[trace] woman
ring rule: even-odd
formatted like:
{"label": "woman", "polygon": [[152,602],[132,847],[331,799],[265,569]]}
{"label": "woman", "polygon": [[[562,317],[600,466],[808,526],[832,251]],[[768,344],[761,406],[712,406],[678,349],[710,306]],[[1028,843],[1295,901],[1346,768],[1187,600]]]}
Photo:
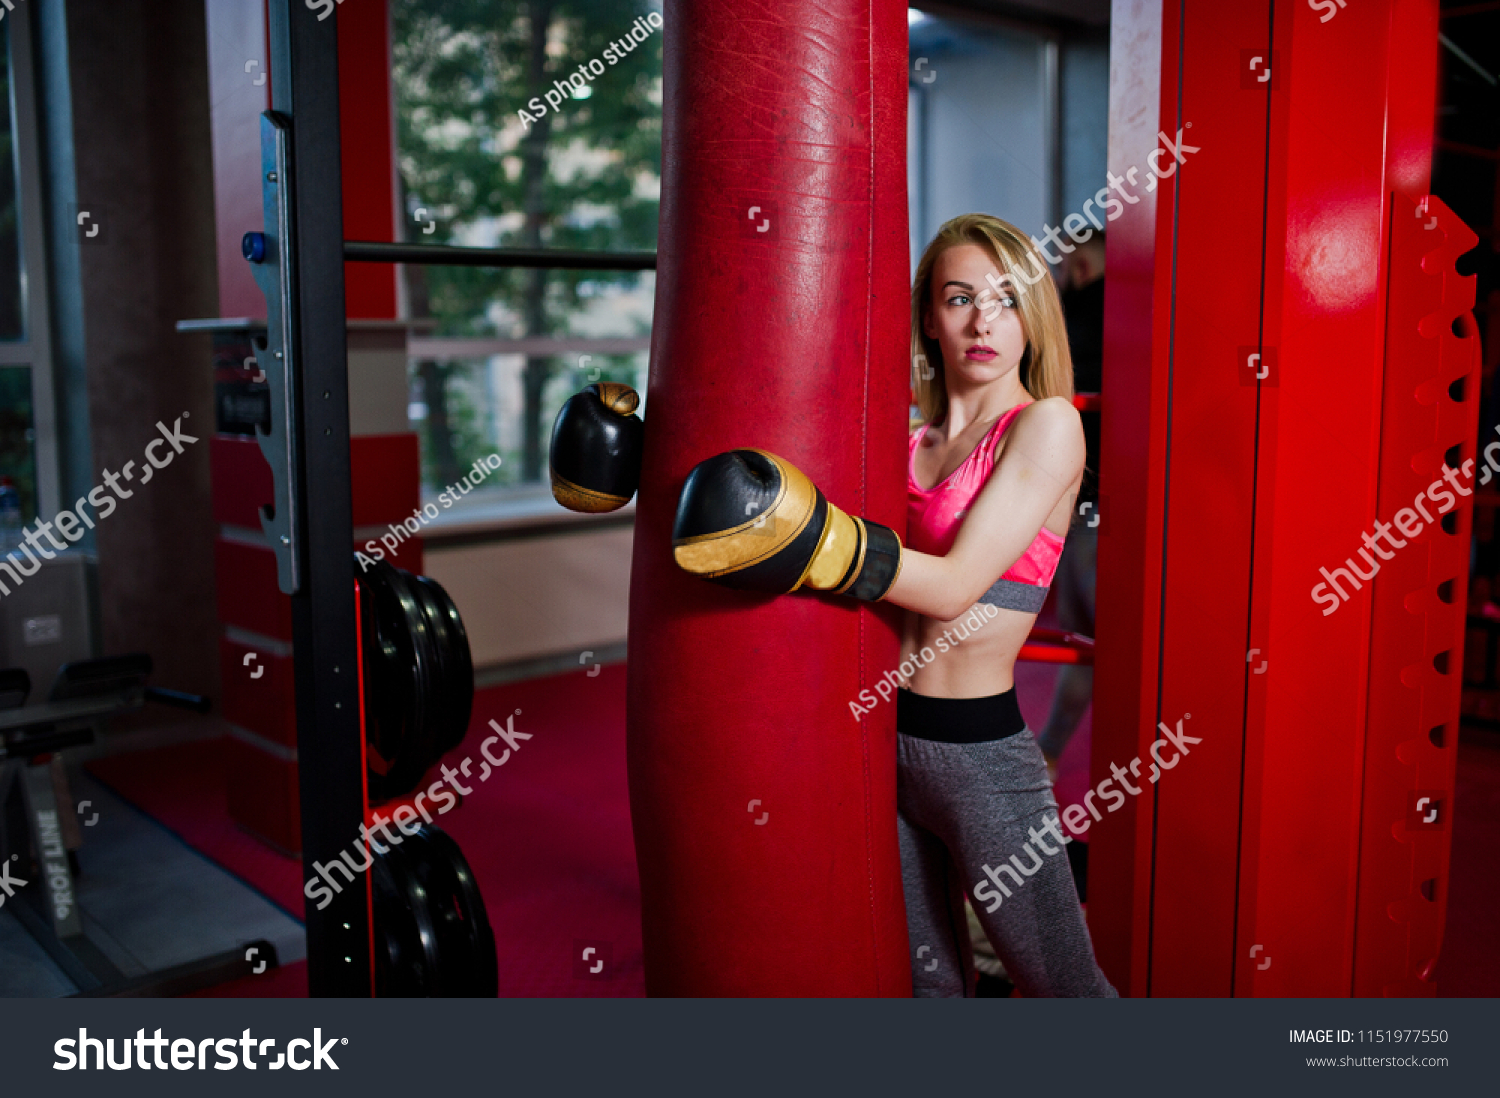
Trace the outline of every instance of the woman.
{"label": "woman", "polygon": [[1096,964],[1062,843],[1047,837],[1058,816],[1042,754],[1022,719],[1014,691],[1014,663],[1045,599],[1066,536],[1084,468],[1085,444],[1079,416],[1072,404],[1072,367],[1057,293],[1041,257],[1025,234],[997,218],[971,213],[944,224],[918,264],[913,290],[913,351],[931,366],[918,372],[916,394],[924,425],[909,438],[907,547],[902,570],[886,598],[908,608],[902,659],[916,668],[898,695],[898,823],[916,994],[972,995],[974,971],[962,900],[978,891],[974,911],[1023,996],[1114,996],[1115,992]]}
{"label": "woman", "polygon": [[886,599],[909,610],[902,652],[914,671],[898,698],[898,823],[916,994],[968,995],[975,985],[962,896],[974,895],[978,916],[1010,975],[1026,996],[1114,996],[1095,960],[1074,887],[1042,755],[1020,715],[1013,684],[1013,667],[1056,569],[1084,468],[1085,444],[1079,416],[1071,404],[1071,366],[1058,298],[1042,258],[1024,234],[994,217],[967,214],[944,225],[920,262],[913,291],[913,349],[932,368],[919,371],[918,397],[926,424],[910,437],[908,547],[891,528],[843,512],[788,460],[754,448],[721,453],[695,466],[683,485],[673,532],[674,558],[688,572],[738,589],[786,593],[805,587],[871,601]]}

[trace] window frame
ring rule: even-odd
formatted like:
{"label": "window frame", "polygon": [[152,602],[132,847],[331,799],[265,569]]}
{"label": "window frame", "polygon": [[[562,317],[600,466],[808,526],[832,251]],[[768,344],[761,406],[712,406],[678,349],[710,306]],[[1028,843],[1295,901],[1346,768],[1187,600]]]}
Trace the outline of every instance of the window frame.
{"label": "window frame", "polygon": [[15,341],[0,341],[0,367],[26,366],[30,369],[37,518],[48,518],[60,510],[61,475],[51,331],[48,259],[45,238],[34,26],[28,6],[21,4],[3,14],[11,22],[9,38],[11,79],[10,110],[15,143],[17,199],[25,337]]}

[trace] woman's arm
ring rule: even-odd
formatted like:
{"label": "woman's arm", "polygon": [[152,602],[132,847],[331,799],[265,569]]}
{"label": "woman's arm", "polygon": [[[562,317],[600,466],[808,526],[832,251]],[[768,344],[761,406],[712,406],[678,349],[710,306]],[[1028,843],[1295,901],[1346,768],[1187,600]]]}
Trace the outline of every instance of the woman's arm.
{"label": "woman's arm", "polygon": [[901,571],[885,600],[945,622],[962,614],[1021,557],[1064,496],[1074,490],[1086,460],[1084,438],[1079,413],[1064,398],[1047,398],[1018,414],[997,466],[974,501],[947,556],[940,557],[904,549]]}
{"label": "woman's arm", "polygon": [[[919,616],[910,610],[902,614],[903,624],[900,652],[902,664],[906,661],[909,656],[918,651],[919,631]],[[909,679],[898,671],[898,686],[909,686]]]}

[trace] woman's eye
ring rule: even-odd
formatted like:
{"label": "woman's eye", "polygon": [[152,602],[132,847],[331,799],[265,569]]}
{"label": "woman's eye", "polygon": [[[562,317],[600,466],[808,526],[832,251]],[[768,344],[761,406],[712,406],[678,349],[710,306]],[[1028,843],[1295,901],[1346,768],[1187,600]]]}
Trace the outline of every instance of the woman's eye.
{"label": "woman's eye", "polygon": [[961,306],[966,305],[971,301],[967,295],[956,295],[948,300],[948,305]]}
{"label": "woman's eye", "polygon": [[999,298],[1000,302],[1004,307],[1011,308],[1016,308],[1018,305],[1018,301],[1014,296],[1006,295]]}

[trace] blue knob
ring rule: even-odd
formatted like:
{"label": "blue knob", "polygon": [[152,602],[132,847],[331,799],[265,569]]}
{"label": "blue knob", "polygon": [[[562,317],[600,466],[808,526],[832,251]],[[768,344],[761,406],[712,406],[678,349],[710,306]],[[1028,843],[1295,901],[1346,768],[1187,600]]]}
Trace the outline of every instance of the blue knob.
{"label": "blue knob", "polygon": [[242,239],[242,256],[251,263],[260,263],[264,261],[266,254],[266,238],[263,232],[246,232]]}

